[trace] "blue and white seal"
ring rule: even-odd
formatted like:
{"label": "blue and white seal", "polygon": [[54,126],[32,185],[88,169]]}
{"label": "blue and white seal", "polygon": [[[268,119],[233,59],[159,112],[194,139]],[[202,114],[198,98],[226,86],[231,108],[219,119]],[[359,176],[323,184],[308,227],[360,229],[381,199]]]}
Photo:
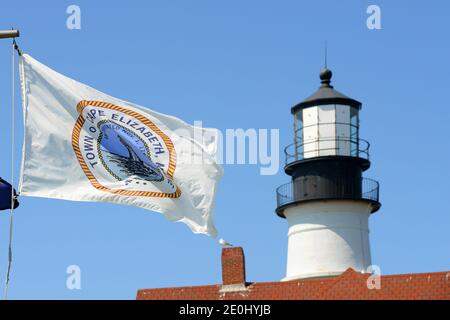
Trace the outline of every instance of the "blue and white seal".
{"label": "blue and white seal", "polygon": [[174,198],[179,197],[181,193],[173,180],[173,175],[176,165],[176,156],[173,144],[169,137],[147,117],[133,110],[128,109],[105,102],[83,100],[78,103],[77,110],[80,114],[73,130],[72,143],[74,151],[82,169],[93,186],[100,190],[113,193],[132,196],[165,197]]}

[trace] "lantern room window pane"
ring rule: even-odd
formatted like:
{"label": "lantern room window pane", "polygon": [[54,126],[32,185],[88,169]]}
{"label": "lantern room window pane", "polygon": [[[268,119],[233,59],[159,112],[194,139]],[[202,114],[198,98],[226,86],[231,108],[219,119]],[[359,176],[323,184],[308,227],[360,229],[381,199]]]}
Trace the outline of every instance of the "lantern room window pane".
{"label": "lantern room window pane", "polygon": [[351,136],[351,155],[354,156],[358,156],[359,144],[359,110],[355,108],[351,108],[350,113]]}
{"label": "lantern room window pane", "polygon": [[319,125],[318,129],[319,151],[319,156],[336,155],[336,141],[335,137],[336,125],[335,121],[336,113],[335,104],[331,105],[320,105],[318,108]]}
{"label": "lantern room window pane", "polygon": [[303,124],[303,113],[301,109],[300,111],[296,112],[294,116],[294,126],[295,136],[293,137],[300,137],[300,138],[304,135],[302,134]]}
{"label": "lantern room window pane", "polygon": [[350,138],[351,133],[350,126],[351,128],[350,121],[350,110],[352,107],[345,105],[336,105],[336,139],[337,143],[338,155],[350,155],[350,151],[351,147]]}
{"label": "lantern room window pane", "polygon": [[303,158],[303,151],[304,153],[303,146],[303,111],[299,109],[294,116],[294,128],[295,158],[298,159]]}
{"label": "lantern room window pane", "polygon": [[309,158],[318,156],[318,107],[311,107],[303,109],[303,144],[304,158]]}

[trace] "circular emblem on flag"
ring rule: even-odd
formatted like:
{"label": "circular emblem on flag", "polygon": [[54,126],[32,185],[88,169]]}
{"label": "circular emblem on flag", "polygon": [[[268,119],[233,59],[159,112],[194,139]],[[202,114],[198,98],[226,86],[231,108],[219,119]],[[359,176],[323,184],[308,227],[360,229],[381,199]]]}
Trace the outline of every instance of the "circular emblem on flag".
{"label": "circular emblem on flag", "polygon": [[94,187],[99,190],[127,196],[140,196],[176,198],[180,196],[181,192],[174,182],[173,177],[176,165],[176,156],[173,144],[169,137],[150,120],[138,112],[105,102],[82,100],[77,105],[77,110],[80,114],[73,129],[72,138],[72,145],[83,172]]}

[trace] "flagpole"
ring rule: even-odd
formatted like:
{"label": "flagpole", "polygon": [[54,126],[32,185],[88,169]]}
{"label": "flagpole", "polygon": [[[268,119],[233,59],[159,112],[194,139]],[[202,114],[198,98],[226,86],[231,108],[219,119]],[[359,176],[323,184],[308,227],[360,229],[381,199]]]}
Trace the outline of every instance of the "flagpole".
{"label": "flagpole", "polygon": [[3,38],[15,38],[20,36],[20,34],[19,30],[15,30],[13,29],[11,30],[0,30],[0,39]]}
{"label": "flagpole", "polygon": [[8,257],[8,262],[4,294],[4,299],[6,300],[8,296],[8,292],[11,266],[12,262],[12,238],[13,224],[14,202],[14,133],[15,135],[14,129],[15,97],[15,69],[14,50],[17,50],[20,55],[19,49],[15,41],[15,38],[20,36],[19,30],[0,30],[0,39],[13,38],[12,53],[12,113],[11,134],[12,132],[11,150],[12,154],[11,155],[11,198],[10,219],[9,234]]}

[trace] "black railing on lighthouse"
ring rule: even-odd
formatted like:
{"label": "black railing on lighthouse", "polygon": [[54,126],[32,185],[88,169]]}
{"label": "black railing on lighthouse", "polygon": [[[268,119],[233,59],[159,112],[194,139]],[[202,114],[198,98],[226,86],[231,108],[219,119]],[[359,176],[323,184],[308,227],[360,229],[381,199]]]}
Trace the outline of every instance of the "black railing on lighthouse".
{"label": "black railing on lighthouse", "polygon": [[377,203],[379,200],[379,184],[377,181],[367,178],[361,178],[361,184],[353,185],[346,184],[347,181],[334,180],[333,183],[329,184],[326,190],[322,189],[316,189],[310,186],[316,185],[318,181],[314,181],[318,178],[312,177],[304,177],[280,186],[276,189],[277,199],[277,207],[279,208],[289,204],[302,201],[326,199],[338,199],[359,200],[357,199],[368,200]]}
{"label": "black railing on lighthouse", "polygon": [[[346,174],[332,174],[323,167],[321,174],[313,173],[302,176],[294,176],[292,181],[278,187],[276,191],[277,197],[277,207],[276,211],[278,215],[283,216],[282,211],[289,205],[307,201],[320,200],[363,200],[371,202],[373,206],[372,212],[376,211],[380,208],[379,197],[379,183],[372,179],[354,176],[355,172],[350,173],[350,177]],[[314,139],[304,140],[296,134],[296,142],[290,145],[285,148],[285,160],[286,168],[290,168],[305,160],[310,159],[314,160],[325,159],[329,156],[333,158],[341,156],[361,159],[366,163],[364,168],[368,168],[367,163],[369,163],[369,150],[370,146],[369,142],[358,137],[319,137]]]}
{"label": "black railing on lighthouse", "polygon": [[295,142],[289,145],[284,149],[285,157],[285,163],[286,165],[293,162],[303,160],[307,158],[320,156],[333,155],[342,155],[356,157],[369,160],[369,153],[370,143],[364,139],[358,138],[336,137],[320,137],[315,139],[304,139],[306,140],[299,139]]}

